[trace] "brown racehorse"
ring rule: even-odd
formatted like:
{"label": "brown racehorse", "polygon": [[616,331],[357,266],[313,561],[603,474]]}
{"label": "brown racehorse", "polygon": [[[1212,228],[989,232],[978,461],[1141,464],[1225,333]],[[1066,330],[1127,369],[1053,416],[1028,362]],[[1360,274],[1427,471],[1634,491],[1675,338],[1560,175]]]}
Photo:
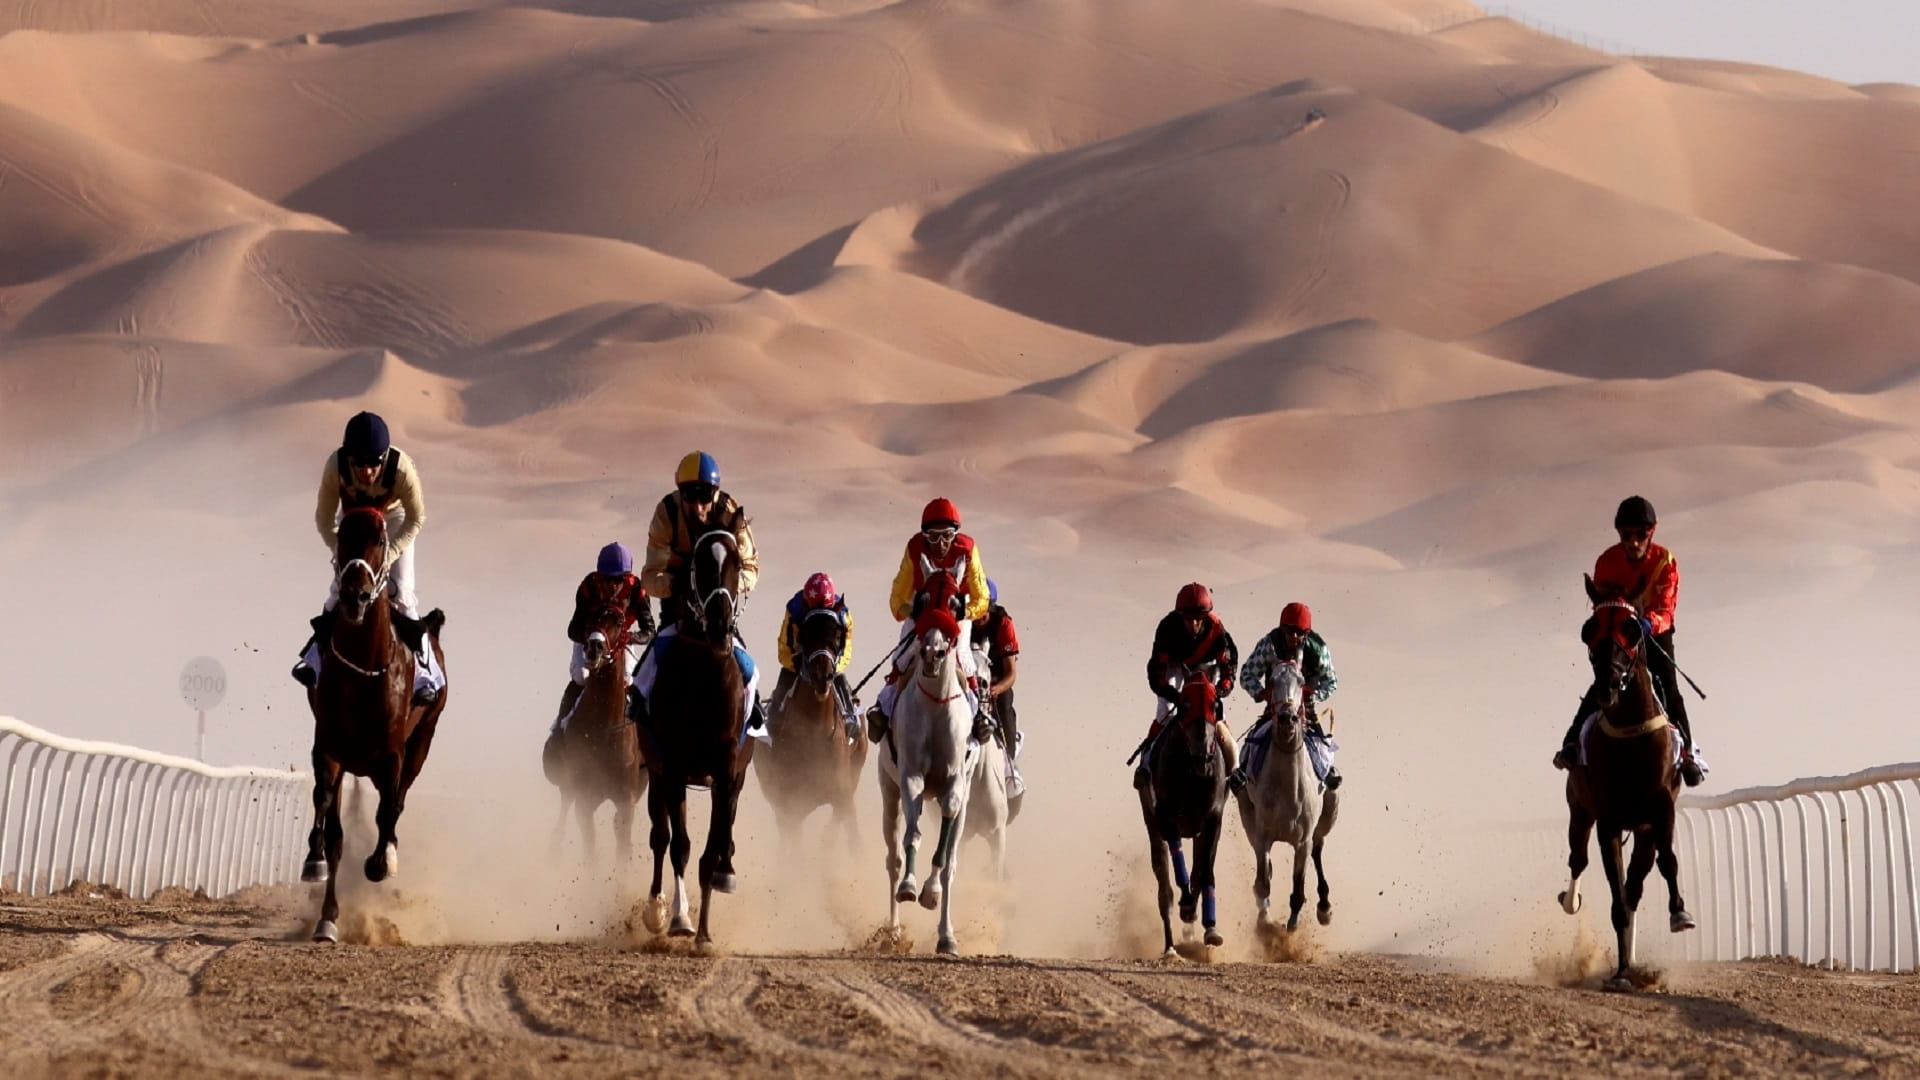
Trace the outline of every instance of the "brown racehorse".
{"label": "brown racehorse", "polygon": [[624,857],[633,854],[632,829],[635,809],[648,781],[634,721],[628,717],[626,666],[623,654],[634,645],[629,624],[631,616],[625,604],[604,603],[595,608],[588,622],[582,650],[588,674],[562,730],[556,738],[547,775],[560,789],[562,822],[570,805],[575,810],[584,846],[590,855],[595,845],[593,817],[603,800],[613,803],[617,852]]}
{"label": "brown racehorse", "polygon": [[368,777],[379,794],[376,847],[363,866],[369,881],[380,882],[397,869],[396,824],[404,808],[405,794],[423,767],[437,722],[448,700],[445,687],[430,705],[413,705],[414,653],[401,634],[424,634],[445,668],[439,637],[445,615],[437,608],[416,624],[393,613],[388,597],[388,539],[384,514],[374,507],[349,509],[340,520],[336,542],[337,604],[325,642],[319,680],[307,695],[316,722],[313,749],[315,820],[301,880],[327,883],[321,914],[313,934],[316,941],[338,941],[336,881],[343,840],[340,793],[343,772]]}
{"label": "brown racehorse", "polygon": [[[1618,969],[1608,983],[1611,989],[1632,989],[1628,971],[1634,960],[1634,917],[1649,871],[1657,863],[1669,889],[1670,931],[1679,933],[1697,925],[1684,906],[1678,883],[1678,860],[1673,848],[1674,825],[1680,781],[1675,761],[1675,732],[1655,694],[1643,651],[1649,643],[1633,606],[1616,594],[1600,592],[1589,574],[1584,583],[1595,610],[1582,632],[1594,662],[1596,680],[1591,700],[1601,716],[1581,733],[1582,760],[1570,768],[1565,791],[1569,807],[1570,885],[1559,897],[1569,915],[1581,909],[1578,880],[1588,861],[1589,835],[1598,825],[1602,862],[1612,897],[1611,916],[1616,935]],[[1622,869],[1626,834],[1634,836],[1631,863]]]}
{"label": "brown racehorse", "polygon": [[817,608],[800,617],[795,628],[797,674],[783,699],[774,701],[767,721],[771,742],[755,751],[754,768],[766,798],[773,807],[782,834],[782,853],[799,852],[798,831],[805,818],[822,806],[829,806],[850,851],[857,849],[857,820],[853,801],[867,753],[866,739],[848,736],[842,723],[851,703],[842,702],[835,676],[848,633],[833,611]]}
{"label": "brown racehorse", "polygon": [[[694,932],[689,916],[684,876],[691,845],[685,810],[687,787],[705,785],[712,790],[712,819],[697,871],[701,895],[696,947],[710,947],[711,893],[734,891],[733,830],[740,794],[754,746],[744,735],[748,679],[735,655],[734,632],[740,597],[741,559],[733,534],[719,529],[701,536],[693,545],[686,582],[689,595],[671,640],[655,640],[657,672],[648,698],[647,723],[641,734],[649,775],[650,844],[654,858],[650,897],[642,917],[651,930],[681,937]],[[675,879],[670,925],[662,892],[662,861],[670,846]]]}
{"label": "brown racehorse", "polygon": [[[1224,940],[1216,928],[1214,867],[1227,791],[1225,764],[1210,728],[1218,699],[1216,686],[1202,673],[1189,673],[1182,687],[1177,712],[1170,717],[1151,751],[1151,782],[1138,793],[1149,838],[1151,858],[1158,888],[1158,905],[1163,921],[1165,957],[1176,955],[1172,924],[1174,889],[1178,886],[1181,921],[1190,927],[1198,915],[1203,916],[1206,945],[1219,946]],[[1179,845],[1186,836],[1194,839],[1191,875]],[[1204,913],[1197,910],[1205,899]]]}

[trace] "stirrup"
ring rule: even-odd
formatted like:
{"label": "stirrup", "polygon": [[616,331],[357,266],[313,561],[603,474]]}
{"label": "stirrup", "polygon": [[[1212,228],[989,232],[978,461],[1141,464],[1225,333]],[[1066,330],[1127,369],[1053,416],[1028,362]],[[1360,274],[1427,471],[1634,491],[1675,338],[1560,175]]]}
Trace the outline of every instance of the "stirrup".
{"label": "stirrup", "polygon": [[303,659],[296,663],[291,670],[291,674],[295,681],[307,688],[311,689],[317,686],[318,676],[314,669]]}
{"label": "stirrup", "polygon": [[1226,780],[1229,790],[1236,793],[1244,790],[1248,784],[1248,779],[1243,770],[1236,768],[1227,775]]}
{"label": "stirrup", "polygon": [[1552,760],[1553,767],[1560,770],[1569,770],[1577,760],[1577,748],[1563,745],[1555,754]]}

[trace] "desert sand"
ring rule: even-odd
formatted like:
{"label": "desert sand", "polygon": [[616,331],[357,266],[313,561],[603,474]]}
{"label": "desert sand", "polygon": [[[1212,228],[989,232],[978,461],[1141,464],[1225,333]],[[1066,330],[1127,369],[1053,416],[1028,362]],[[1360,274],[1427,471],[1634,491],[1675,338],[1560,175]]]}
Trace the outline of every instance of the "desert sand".
{"label": "desert sand", "polygon": [[[1583,685],[1581,585],[1624,495],[1650,497],[1682,568],[1678,660],[1711,695],[1691,708],[1716,791],[1911,759],[1906,677],[1920,622],[1920,232],[1910,165],[1920,153],[1920,92],[1710,59],[1610,57],[1447,0],[827,0],[823,2],[147,1],[12,5],[0,26],[0,711],[66,734],[191,754],[194,718],[173,687],[188,657],[214,656],[231,678],[206,742],[213,761],[306,768],[311,720],[287,670],[326,591],[327,554],[310,525],[316,475],[351,413],[378,410],[422,468],[431,512],[417,552],[422,600],[446,610],[450,704],[402,830],[408,875],[360,901],[409,946],[619,944],[639,873],[556,845],[537,753],[565,676],[571,590],[609,539],[636,546],[681,454],[707,449],[753,517],[763,573],[743,626],[767,665],[782,604],[813,570],[829,570],[853,604],[862,672],[895,638],[884,595],[925,500],[953,497],[1020,629],[1027,794],[1004,888],[962,881],[967,952],[1099,964],[1152,952],[1144,837],[1123,760],[1152,715],[1142,670],[1153,626],[1185,581],[1206,581],[1245,651],[1293,599],[1310,603],[1338,667],[1343,816],[1329,849],[1336,921],[1313,931],[1316,980],[1387,952],[1532,985],[1604,917],[1559,913],[1561,777],[1546,764]],[[755,956],[858,948],[885,914],[876,791],[862,791],[866,847],[779,864],[766,804],[750,780],[742,814],[742,891],[715,909],[722,943]],[[1221,847],[1226,960],[1264,960],[1252,938],[1248,851],[1235,821]],[[1773,975],[1699,974],[1723,989]]]}

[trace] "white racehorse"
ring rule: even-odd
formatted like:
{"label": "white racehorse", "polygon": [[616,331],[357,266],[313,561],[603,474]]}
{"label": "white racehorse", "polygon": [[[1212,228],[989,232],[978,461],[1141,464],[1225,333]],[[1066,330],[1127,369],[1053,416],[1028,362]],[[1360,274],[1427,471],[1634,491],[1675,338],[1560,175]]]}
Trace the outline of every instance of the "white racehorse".
{"label": "white racehorse", "polygon": [[1236,796],[1243,828],[1251,844],[1256,864],[1254,888],[1261,928],[1271,926],[1269,910],[1273,875],[1272,844],[1285,841],[1294,847],[1294,860],[1287,931],[1296,930],[1305,898],[1305,865],[1310,853],[1318,881],[1317,919],[1323,926],[1331,922],[1332,908],[1322,862],[1322,845],[1338,816],[1338,793],[1322,791],[1305,746],[1304,679],[1297,656],[1277,664],[1269,688],[1268,709],[1272,731],[1266,757],[1257,776]]}
{"label": "white racehorse", "polygon": [[[918,635],[908,647],[886,746],[882,748],[878,772],[883,804],[883,830],[888,842],[887,863],[891,888],[888,930],[900,934],[899,904],[917,899],[924,908],[940,910],[938,952],[956,956],[959,947],[952,928],[952,877],[954,854],[965,826],[968,800],[984,756],[969,739],[973,718],[955,649],[959,635],[956,623],[945,611],[924,617]],[[923,799],[936,802],[942,819],[925,886],[916,885],[914,863],[920,844],[920,816]]]}
{"label": "white racehorse", "polygon": [[[1017,802],[1009,797],[1008,756],[1011,750],[992,737],[976,750],[979,762],[972,772],[973,778],[967,805],[964,837],[980,837],[988,843],[993,863],[996,881],[1006,881],[1006,841],[1008,825],[1017,814]],[[988,672],[989,668],[984,649],[975,648],[976,670]]]}

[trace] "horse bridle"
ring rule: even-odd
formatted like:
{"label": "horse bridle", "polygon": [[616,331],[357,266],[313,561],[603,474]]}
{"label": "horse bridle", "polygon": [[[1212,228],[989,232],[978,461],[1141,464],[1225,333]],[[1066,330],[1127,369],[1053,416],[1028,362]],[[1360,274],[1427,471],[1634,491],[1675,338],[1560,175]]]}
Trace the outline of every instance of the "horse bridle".
{"label": "horse bridle", "polygon": [[[737,595],[722,582],[716,582],[712,588],[702,593],[698,579],[698,560],[689,559],[688,582],[704,623],[706,605],[716,596],[723,595],[729,599],[729,625],[721,629],[719,636],[723,638],[731,636],[738,623],[743,604],[743,598]],[[730,549],[738,556],[738,542],[732,533],[724,529],[713,529],[701,535],[692,546],[696,550],[703,545],[709,543]],[[724,552],[718,559],[720,566],[724,568],[726,560]]]}
{"label": "horse bridle", "polygon": [[[335,582],[336,593],[343,592],[345,575],[356,566],[364,568],[372,580],[368,591],[377,603],[387,587],[392,561],[391,545],[383,545],[382,566],[377,570],[363,558],[352,558],[338,569]],[[366,678],[379,678],[385,675],[388,665],[369,670],[356,664],[340,652],[332,634],[328,634],[328,650],[332,657],[354,673]]]}
{"label": "horse bridle", "polygon": [[[823,645],[806,652],[800,660],[799,668],[803,672],[811,668],[814,657],[826,656],[830,668],[837,667],[840,651],[832,647]],[[842,626],[834,612],[826,608],[818,608],[810,611],[802,617],[802,625],[819,617],[832,620],[837,628]]]}

